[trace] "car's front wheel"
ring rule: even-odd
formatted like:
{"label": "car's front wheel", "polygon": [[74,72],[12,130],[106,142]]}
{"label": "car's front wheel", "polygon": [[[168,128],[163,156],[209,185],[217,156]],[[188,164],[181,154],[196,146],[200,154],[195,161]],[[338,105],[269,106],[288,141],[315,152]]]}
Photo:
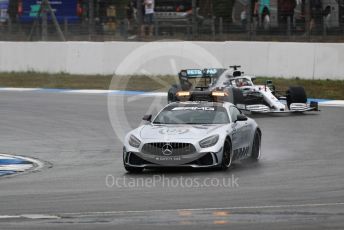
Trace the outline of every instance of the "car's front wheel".
{"label": "car's front wheel", "polygon": [[252,147],[251,158],[255,160],[259,160],[259,159],[261,155],[261,135],[259,131],[257,130],[255,133]]}
{"label": "car's front wheel", "polygon": [[307,96],[304,88],[300,86],[292,86],[287,90],[286,95],[287,105],[290,110],[290,105],[293,103],[307,103]]}
{"label": "car's front wheel", "polygon": [[226,170],[231,166],[232,162],[232,147],[231,143],[227,138],[226,140],[223,147],[223,153],[222,157],[221,168],[222,170]]}

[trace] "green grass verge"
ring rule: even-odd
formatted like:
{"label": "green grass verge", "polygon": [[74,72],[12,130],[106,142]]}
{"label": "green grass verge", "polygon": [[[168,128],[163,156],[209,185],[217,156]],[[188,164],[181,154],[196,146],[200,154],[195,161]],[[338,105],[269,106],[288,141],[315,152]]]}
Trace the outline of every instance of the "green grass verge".
{"label": "green grass verge", "polygon": [[272,79],[275,86],[277,90],[287,90],[289,86],[299,85],[304,87],[307,93],[307,97],[314,98],[334,99],[343,100],[344,98],[344,80],[308,80],[296,78],[291,79],[277,78],[271,78],[261,77],[256,80],[255,84],[260,84],[258,83],[264,84],[268,80]]}
{"label": "green grass verge", "polygon": [[[0,73],[0,87],[46,88],[77,89],[109,89],[126,90],[149,91],[167,91],[171,84],[174,84],[178,82],[176,76],[141,76],[143,75],[131,76],[93,75],[72,75],[64,73],[54,74],[31,72],[12,72],[10,73]],[[317,98],[340,99],[344,99],[344,81],[340,80],[307,80],[295,78],[294,79],[274,78],[258,77],[255,84],[264,84],[268,79],[272,79],[275,85],[278,90],[286,90],[291,85],[299,85],[304,86],[309,97]]]}
{"label": "green grass verge", "polygon": [[108,89],[111,81],[111,76],[93,75],[88,76],[80,75],[72,75],[64,73],[57,74],[53,74],[30,72],[13,72],[9,73],[0,73],[0,87],[14,87],[37,88],[59,88],[82,89]]}

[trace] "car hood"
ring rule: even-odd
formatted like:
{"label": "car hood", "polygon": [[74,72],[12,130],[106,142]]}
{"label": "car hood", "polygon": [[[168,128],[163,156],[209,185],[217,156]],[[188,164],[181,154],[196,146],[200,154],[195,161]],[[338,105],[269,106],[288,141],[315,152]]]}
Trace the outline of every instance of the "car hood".
{"label": "car hood", "polygon": [[214,133],[214,134],[219,132],[221,128],[227,126],[222,124],[220,125],[184,125],[180,126],[176,125],[154,125],[150,124],[142,127],[140,131],[140,137],[143,139],[154,139],[158,140],[160,139],[164,140],[177,139],[200,139]]}

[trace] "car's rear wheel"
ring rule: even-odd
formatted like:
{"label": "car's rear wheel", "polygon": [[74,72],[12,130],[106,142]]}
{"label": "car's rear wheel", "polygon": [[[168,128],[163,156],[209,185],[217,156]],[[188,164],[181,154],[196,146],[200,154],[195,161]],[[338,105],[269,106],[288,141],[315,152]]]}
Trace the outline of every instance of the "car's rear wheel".
{"label": "car's rear wheel", "polygon": [[231,143],[227,138],[226,140],[223,147],[223,153],[222,157],[221,168],[222,170],[226,170],[231,166],[232,162],[232,147]]}
{"label": "car's rear wheel", "polygon": [[290,105],[293,103],[307,103],[307,96],[304,88],[300,86],[291,86],[287,91],[286,96],[288,108],[290,109]]}
{"label": "car's rear wheel", "polygon": [[126,166],[127,165],[124,166],[126,170],[130,173],[140,173],[144,170],[143,169],[142,167],[136,167]]}
{"label": "car's rear wheel", "polygon": [[229,96],[227,96],[226,101],[233,103],[234,105],[243,104],[245,103],[245,100],[243,94],[241,90],[237,88],[230,88],[229,90],[228,88],[229,94]]}
{"label": "car's rear wheel", "polygon": [[181,91],[182,90],[180,85],[174,84],[176,85],[171,85],[173,86],[169,89],[168,94],[168,103],[170,103],[178,101],[177,97],[176,96],[177,92]]}
{"label": "car's rear wheel", "polygon": [[259,160],[259,159],[261,155],[261,135],[259,131],[257,130],[254,135],[254,138],[252,147],[251,158],[255,160]]}

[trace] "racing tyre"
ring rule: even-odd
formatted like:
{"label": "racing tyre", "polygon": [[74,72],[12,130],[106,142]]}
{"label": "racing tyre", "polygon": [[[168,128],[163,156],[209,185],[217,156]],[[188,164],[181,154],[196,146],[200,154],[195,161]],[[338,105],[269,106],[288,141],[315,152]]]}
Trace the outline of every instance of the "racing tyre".
{"label": "racing tyre", "polygon": [[233,92],[232,90],[233,96],[233,104],[237,105],[238,104],[244,104],[244,98],[243,94],[241,90],[236,88],[233,88]]}
{"label": "racing tyre", "polygon": [[172,86],[169,90],[168,93],[168,100],[167,98],[168,104],[174,102],[178,101],[177,96],[176,98],[176,93],[179,91],[181,91],[181,86],[179,85],[175,85],[177,84],[173,85]]}
{"label": "racing tyre", "polygon": [[257,130],[255,133],[252,147],[251,158],[255,160],[259,160],[261,153],[261,133]]}
{"label": "racing tyre", "polygon": [[237,88],[232,88],[230,89],[229,90],[229,96],[227,96],[226,101],[231,103],[235,105],[242,104],[246,103],[245,102],[243,94],[241,90]]}
{"label": "racing tyre", "polygon": [[126,170],[130,173],[140,173],[144,170],[142,169],[144,168],[134,167],[127,166],[126,165],[124,166]]}
{"label": "racing tyre", "polygon": [[293,103],[307,103],[307,96],[304,88],[300,86],[290,86],[286,93],[287,104],[289,109],[290,109],[290,105]]}
{"label": "racing tyre", "polygon": [[231,142],[227,139],[224,144],[223,149],[223,154],[222,159],[221,166],[220,166],[222,170],[226,170],[231,166],[232,160],[232,147]]}

